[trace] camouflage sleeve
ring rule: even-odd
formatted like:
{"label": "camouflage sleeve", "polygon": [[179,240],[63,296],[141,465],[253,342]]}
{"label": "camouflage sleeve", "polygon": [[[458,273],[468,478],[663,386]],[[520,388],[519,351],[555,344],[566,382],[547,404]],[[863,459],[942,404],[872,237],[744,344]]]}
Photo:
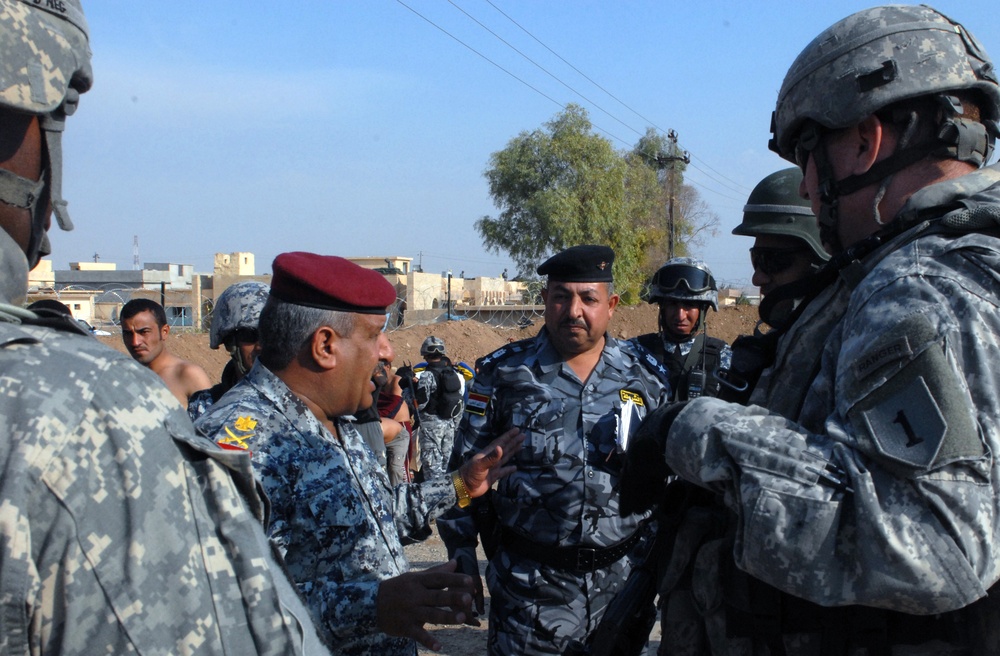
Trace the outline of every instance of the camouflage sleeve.
{"label": "camouflage sleeve", "polygon": [[836,401],[813,431],[758,406],[743,407],[707,397],[693,400],[671,426],[666,447],[667,461],[678,475],[719,492],[740,518],[734,554],[741,569],[781,589],[823,605],[863,604],[914,614],[932,614],[958,609],[985,595],[1000,574],[991,546],[999,540],[996,481],[992,477],[989,453],[997,449],[998,374],[989,365],[1000,360],[1000,318],[995,305],[963,290],[974,285],[968,278],[928,275],[933,263],[921,262],[922,276],[894,277],[880,288],[857,294],[838,334],[844,341],[827,359],[806,400],[807,405],[828,392]]}
{"label": "camouflage sleeve", "polygon": [[[482,366],[472,382],[464,412],[455,436],[454,449],[449,469],[455,469],[494,440],[493,415],[495,409],[493,376],[495,368]],[[488,503],[488,496],[473,500],[472,505],[463,509],[453,505],[437,522],[438,530],[447,548],[449,557],[459,559],[461,571],[478,573],[476,550],[478,543],[478,535],[474,512],[479,504]]]}
{"label": "camouflage sleeve", "polygon": [[437,518],[455,505],[457,501],[456,491],[449,475],[418,483],[397,485],[393,490],[394,500],[394,520],[401,539],[423,540],[431,535],[430,521]]}
{"label": "camouflage sleeve", "polygon": [[430,400],[434,398],[434,394],[436,390],[436,383],[434,375],[430,372],[426,370],[417,375],[417,388],[414,395],[418,404],[418,410],[423,411],[427,406]]}
{"label": "camouflage sleeve", "polygon": [[721,350],[719,360],[719,369],[727,370],[731,368],[732,358],[733,353],[730,345],[725,344]]}

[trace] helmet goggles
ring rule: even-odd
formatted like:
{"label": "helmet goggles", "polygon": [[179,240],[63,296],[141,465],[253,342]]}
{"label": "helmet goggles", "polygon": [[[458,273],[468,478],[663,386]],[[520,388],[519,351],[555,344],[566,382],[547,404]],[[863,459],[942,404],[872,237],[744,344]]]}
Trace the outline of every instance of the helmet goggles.
{"label": "helmet goggles", "polygon": [[697,267],[686,265],[674,265],[662,268],[657,273],[652,282],[652,287],[658,288],[660,292],[666,293],[678,290],[683,286],[691,293],[698,294],[712,290],[716,290],[715,282],[711,274]]}

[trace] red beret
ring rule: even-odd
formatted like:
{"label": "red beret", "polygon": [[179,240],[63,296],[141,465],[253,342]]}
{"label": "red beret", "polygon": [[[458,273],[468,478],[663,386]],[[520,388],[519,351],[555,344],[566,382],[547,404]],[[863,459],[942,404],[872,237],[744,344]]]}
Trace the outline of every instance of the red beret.
{"label": "red beret", "polygon": [[323,309],[366,314],[384,314],[396,299],[395,289],[383,276],[374,270],[366,269],[343,258],[303,252],[292,252],[279,254],[272,264],[273,274],[270,293],[279,299],[288,303]]}

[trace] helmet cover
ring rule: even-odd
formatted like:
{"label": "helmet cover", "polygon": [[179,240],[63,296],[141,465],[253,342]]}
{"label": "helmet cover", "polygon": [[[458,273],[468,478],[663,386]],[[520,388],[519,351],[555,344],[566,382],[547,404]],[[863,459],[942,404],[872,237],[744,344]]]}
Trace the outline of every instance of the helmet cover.
{"label": "helmet cover", "polygon": [[421,356],[426,357],[429,355],[445,356],[445,345],[442,339],[434,336],[428,336],[421,345],[420,352]]}
{"label": "helmet cover", "polygon": [[[48,114],[59,108],[65,99],[74,107],[79,94],[88,90],[92,84],[91,55],[88,43],[88,27],[78,0],[61,0],[55,3],[38,3],[25,0],[0,0],[0,106],[32,114]],[[72,114],[72,108],[67,108],[67,114]]]}
{"label": "helmet cover", "polygon": [[229,286],[217,297],[213,312],[210,333],[210,348],[216,349],[238,330],[246,328],[257,329],[261,312],[268,298],[270,289],[266,284],[253,281],[244,281]]}
{"label": "helmet cover", "polygon": [[772,121],[773,138],[768,146],[786,160],[794,161],[795,142],[806,121],[811,120],[827,128],[836,129],[854,125],[888,105],[913,98],[966,89],[981,92],[983,121],[995,131],[1000,111],[1000,91],[992,62],[983,47],[963,26],[928,6],[886,5],[857,12],[826,29],[801,52],[788,70],[781,87]]}
{"label": "helmet cover", "polygon": [[673,300],[711,305],[714,310],[718,311],[718,295],[716,283],[706,263],[702,260],[688,257],[677,257],[669,260],[655,273],[649,283],[644,298],[651,303],[661,303],[666,300]]}

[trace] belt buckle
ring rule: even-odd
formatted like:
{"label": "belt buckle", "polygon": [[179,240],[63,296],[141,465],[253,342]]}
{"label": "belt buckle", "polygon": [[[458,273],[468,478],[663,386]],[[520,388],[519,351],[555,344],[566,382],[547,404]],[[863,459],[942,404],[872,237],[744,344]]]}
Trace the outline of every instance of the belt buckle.
{"label": "belt buckle", "polygon": [[596,550],[592,548],[578,548],[576,556],[576,569],[580,571],[594,571],[596,568]]}

